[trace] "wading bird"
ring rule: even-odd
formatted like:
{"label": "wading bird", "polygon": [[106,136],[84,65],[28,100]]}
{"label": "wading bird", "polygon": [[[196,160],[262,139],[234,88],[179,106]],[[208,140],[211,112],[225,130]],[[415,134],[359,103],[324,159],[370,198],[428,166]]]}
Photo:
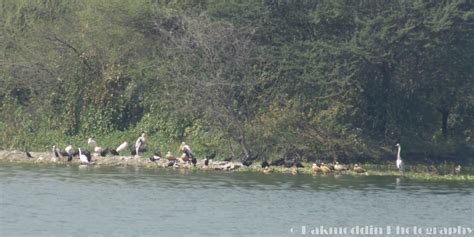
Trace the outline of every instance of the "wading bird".
{"label": "wading bird", "polygon": [[458,175],[460,174],[461,170],[461,165],[457,165],[454,170],[455,174]]}
{"label": "wading bird", "polygon": [[403,163],[401,157],[400,152],[401,154],[401,148],[400,144],[397,143],[396,145],[398,148],[397,156],[396,165],[398,169],[402,172],[404,171]]}
{"label": "wading bird", "polygon": [[90,160],[90,158],[84,154],[82,153],[80,148],[78,148],[80,161],[81,161],[81,164],[89,164]]}
{"label": "wading bird", "polygon": [[142,135],[136,140],[135,147],[135,155],[137,155],[138,156],[140,151],[144,152],[145,151],[145,143],[147,136],[147,134],[146,133],[142,133]]}

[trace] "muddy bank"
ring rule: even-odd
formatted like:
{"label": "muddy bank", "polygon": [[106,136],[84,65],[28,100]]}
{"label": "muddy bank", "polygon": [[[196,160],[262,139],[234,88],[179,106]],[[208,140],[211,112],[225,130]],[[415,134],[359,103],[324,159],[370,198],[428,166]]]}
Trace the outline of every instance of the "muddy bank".
{"label": "muddy bank", "polygon": [[[362,175],[367,176],[401,176],[414,179],[435,180],[474,180],[473,170],[474,166],[463,167],[463,171],[459,174],[455,174],[451,172],[443,173],[439,173],[433,172],[431,167],[427,165],[418,165],[412,167],[412,171],[403,173],[400,172],[390,165],[381,166],[381,165],[368,164],[360,165],[367,171],[360,173],[352,171],[348,165],[348,170],[342,171],[335,171],[333,170],[329,173],[314,172],[310,164],[304,164],[305,168],[287,168],[280,166],[262,169],[259,162],[256,162],[250,167],[243,166],[241,162],[210,161],[208,165],[204,165],[204,160],[198,160],[195,167],[189,162],[184,162],[178,159],[174,161],[170,161],[164,158],[156,161],[152,161],[145,157],[123,156],[110,156],[102,157],[97,154],[93,154],[92,161],[90,165],[98,167],[102,166],[111,167],[124,167],[129,166],[147,168],[191,169],[204,170],[236,171],[241,172],[262,172],[263,174],[282,173],[286,173],[295,175],[300,174],[323,175],[351,175],[358,176]],[[11,150],[12,151],[2,150],[0,153],[0,162],[9,162],[31,164],[36,164],[77,165],[81,165],[78,157],[74,157],[72,161],[68,162],[66,158],[61,158],[56,161],[51,152],[30,152],[31,158],[23,151]]]}

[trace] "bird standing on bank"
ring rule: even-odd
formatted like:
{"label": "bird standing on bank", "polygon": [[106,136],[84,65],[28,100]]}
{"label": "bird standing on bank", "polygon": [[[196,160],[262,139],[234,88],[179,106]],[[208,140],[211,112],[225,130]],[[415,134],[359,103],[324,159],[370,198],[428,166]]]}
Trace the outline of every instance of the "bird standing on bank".
{"label": "bird standing on bank", "polygon": [[89,164],[89,159],[86,155],[82,153],[80,148],[78,148],[80,161],[81,161],[81,164]]}
{"label": "bird standing on bank", "polygon": [[396,145],[398,148],[397,156],[396,165],[398,169],[402,172],[404,171],[403,162],[401,158],[400,152],[401,154],[401,148],[400,144],[397,143]]}
{"label": "bird standing on bank", "polygon": [[145,143],[147,136],[147,134],[146,133],[142,133],[142,134],[137,140],[135,144],[135,153],[138,157],[140,151],[144,151],[145,149]]}

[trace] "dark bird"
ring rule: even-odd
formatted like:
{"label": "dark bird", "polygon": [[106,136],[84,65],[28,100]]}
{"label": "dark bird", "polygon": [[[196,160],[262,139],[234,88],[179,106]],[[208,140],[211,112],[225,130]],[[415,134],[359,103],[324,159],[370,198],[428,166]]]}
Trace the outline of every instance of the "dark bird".
{"label": "dark bird", "polygon": [[304,166],[301,162],[297,161],[295,164],[296,167],[299,168],[304,168]]}
{"label": "dark bird", "polygon": [[168,163],[168,167],[173,167],[175,163],[175,160],[170,161]]}
{"label": "dark bird", "polygon": [[100,156],[104,157],[108,154],[109,150],[107,147],[106,149],[102,149],[100,152]]}
{"label": "dark bird", "polygon": [[294,164],[294,162],[292,161],[286,161],[284,164],[285,167],[287,168],[291,168]]}
{"label": "dark bird", "polygon": [[26,152],[26,156],[29,158],[33,158],[31,154],[27,151]]}
{"label": "dark bird", "polygon": [[209,165],[209,159],[206,157],[204,160],[204,165],[207,166]]}
{"label": "dark bird", "polygon": [[268,164],[267,160],[265,160],[261,163],[261,167],[264,168],[269,167],[269,162]]}
{"label": "dark bird", "polygon": [[271,162],[270,165],[273,166],[282,166],[286,163],[285,162],[284,158],[282,158]]}
{"label": "dark bird", "polygon": [[191,164],[192,163],[194,167],[196,167],[197,161],[197,160],[194,156],[191,160]]}
{"label": "dark bird", "polygon": [[111,149],[110,152],[112,155],[117,156],[120,154],[114,149]]}
{"label": "dark bird", "polygon": [[80,152],[82,151],[79,152],[83,155],[86,156],[88,162],[91,162],[91,157],[92,159],[91,154],[89,151],[85,150],[84,151]]}
{"label": "dark bird", "polygon": [[53,152],[55,157],[58,158],[60,157],[59,149],[55,147],[57,146],[53,145]]}
{"label": "dark bird", "polygon": [[154,154],[154,155],[149,158],[150,161],[154,161],[153,162],[161,159],[161,153],[158,149]]}
{"label": "dark bird", "polygon": [[248,167],[252,164],[254,160],[258,159],[259,155],[259,153],[258,153],[254,156],[250,156],[250,155],[245,158],[242,162],[243,165]]}
{"label": "dark bird", "polygon": [[252,164],[252,160],[249,160],[247,159],[242,162],[243,165],[248,167]]}

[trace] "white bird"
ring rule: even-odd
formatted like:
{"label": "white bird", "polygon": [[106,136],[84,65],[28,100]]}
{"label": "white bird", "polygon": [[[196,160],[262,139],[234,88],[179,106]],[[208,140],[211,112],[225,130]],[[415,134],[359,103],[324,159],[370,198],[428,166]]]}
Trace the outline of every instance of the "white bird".
{"label": "white bird", "polygon": [[135,149],[137,157],[139,155],[139,151],[144,149],[146,138],[147,137],[146,133],[142,133],[142,134],[137,140],[135,144]]}
{"label": "white bird", "polygon": [[401,153],[401,148],[400,144],[397,143],[396,145],[398,148],[397,156],[396,165],[399,170],[403,172],[404,168],[403,170],[403,164],[400,153]]}
{"label": "white bird", "polygon": [[87,142],[89,146],[93,147],[97,147],[98,145],[96,141],[91,138],[89,138]]}
{"label": "white bird", "polygon": [[72,145],[68,145],[65,149],[65,150],[70,156],[72,153],[73,146]]}
{"label": "white bird", "polygon": [[124,150],[129,146],[128,142],[124,141],[126,142],[124,142],[119,146],[116,148],[116,151],[119,152]]}
{"label": "white bird", "polygon": [[87,156],[83,154],[82,153],[80,148],[78,148],[80,161],[81,161],[81,164],[88,164],[89,162]]}
{"label": "white bird", "polygon": [[99,153],[100,153],[105,149],[101,148],[103,147],[98,146],[94,147],[94,152]]}

